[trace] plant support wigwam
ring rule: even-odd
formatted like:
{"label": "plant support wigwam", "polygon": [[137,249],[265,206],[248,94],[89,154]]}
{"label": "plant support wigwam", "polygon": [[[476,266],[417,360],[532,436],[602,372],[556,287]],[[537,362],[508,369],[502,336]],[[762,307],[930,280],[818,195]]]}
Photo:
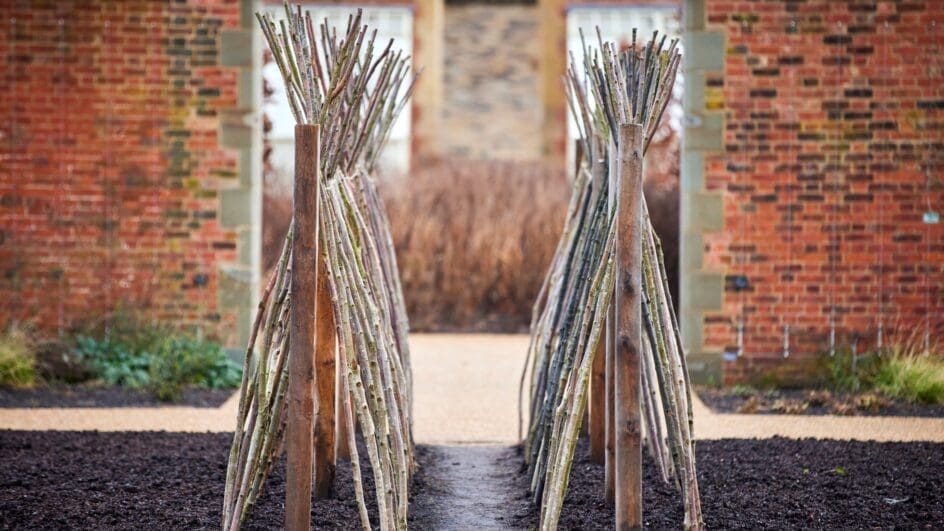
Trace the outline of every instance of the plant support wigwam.
{"label": "plant support wigwam", "polygon": [[643,153],[656,130],[670,98],[680,58],[676,43],[654,35],[648,43],[637,44],[634,30],[632,46],[620,52],[615,45],[598,38],[597,49],[584,44],[581,66],[572,58],[564,80],[569,106],[580,135],[582,148],[563,234],[532,313],[531,338],[526,369],[530,371],[530,397],[529,424],[524,440],[534,502],[541,505],[540,529],[556,529],[590,388],[591,370],[599,341],[611,332],[605,332],[615,286],[615,250],[619,244],[642,246],[641,277],[642,332],[639,374],[640,416],[644,441],[664,480],[675,484],[683,496],[686,529],[703,528],[695,464],[690,384],[676,316],[668,286],[659,238],[653,230],[643,198],[642,203],[643,228],[640,241],[617,241],[615,172],[620,127],[624,124],[641,124]]}
{"label": "plant support wigwam", "polygon": [[[329,285],[337,335],[341,394],[340,406],[350,449],[353,480],[362,528],[370,529],[356,442],[357,426],[367,452],[374,480],[379,521],[372,523],[382,529],[406,529],[410,477],[414,468],[412,429],[412,389],[407,320],[388,223],[371,172],[396,118],[408,101],[415,80],[408,57],[392,49],[392,41],[377,53],[374,32],[361,25],[361,11],[350,17],[342,32],[324,22],[316,26],[309,14],[285,5],[285,18],[276,22],[269,14],[256,16],[285,83],[288,100],[297,123],[320,126],[319,166],[318,233],[320,256],[310,256],[310,261],[323,260]],[[246,354],[236,428],[228,464],[222,526],[225,531],[241,528],[264,486],[269,471],[281,453],[285,430],[289,318],[292,310],[291,259],[293,234],[302,229],[292,222],[278,264],[262,296]]]}

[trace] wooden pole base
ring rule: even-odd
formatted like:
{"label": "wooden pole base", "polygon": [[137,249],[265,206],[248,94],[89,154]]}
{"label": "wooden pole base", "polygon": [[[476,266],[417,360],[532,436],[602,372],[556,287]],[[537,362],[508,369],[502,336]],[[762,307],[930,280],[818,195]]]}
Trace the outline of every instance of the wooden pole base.
{"label": "wooden pole base", "polygon": [[314,441],[314,418],[316,410],[314,353],[315,347],[316,285],[318,262],[315,257],[319,256],[317,232],[318,221],[318,208],[319,128],[314,125],[297,125],[295,129],[295,161],[294,212],[295,234],[292,245],[292,308],[290,322],[290,347],[288,363],[287,417],[286,438],[287,463],[285,528],[290,531],[309,531],[311,524],[311,503]]}
{"label": "wooden pole base", "polygon": [[642,529],[641,436],[640,409],[639,401],[642,318],[641,306],[642,198],[643,130],[639,124],[623,124],[619,131],[616,271],[615,307],[616,311],[615,378],[615,434],[616,440],[615,463],[615,500],[616,530]]}

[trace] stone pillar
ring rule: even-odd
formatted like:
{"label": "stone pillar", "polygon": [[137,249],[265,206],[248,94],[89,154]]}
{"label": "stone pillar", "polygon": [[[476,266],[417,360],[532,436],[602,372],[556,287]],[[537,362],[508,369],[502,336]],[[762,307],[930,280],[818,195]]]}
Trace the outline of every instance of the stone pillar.
{"label": "stone pillar", "polygon": [[541,98],[543,110],[543,145],[542,154],[548,159],[564,164],[566,152],[566,101],[562,77],[566,71],[567,60],[566,51],[566,0],[539,0],[539,32],[541,44],[540,63],[540,74]]}
{"label": "stone pillar", "polygon": [[443,81],[444,41],[443,37],[444,17],[444,0],[415,0],[414,7],[413,34],[413,62],[414,72],[423,69],[412,98],[412,141],[411,153],[414,160],[433,156],[439,153],[438,136],[440,132],[443,95]]}
{"label": "stone pillar", "polygon": [[262,213],[261,194],[262,188],[261,177],[262,173],[261,116],[258,112],[262,98],[259,76],[261,69],[261,37],[253,14],[258,8],[254,0],[240,0],[240,27],[221,30],[221,65],[225,67],[238,67],[238,105],[221,113],[220,140],[221,146],[239,152],[238,181],[234,187],[222,190],[220,198],[221,226],[238,234],[238,258],[236,262],[219,264],[220,278],[217,297],[221,308],[235,308],[237,312],[236,331],[227,337],[226,347],[235,355],[242,356],[249,337],[250,329],[259,294],[259,284],[261,276],[261,235]]}
{"label": "stone pillar", "polygon": [[725,36],[721,31],[706,31],[705,3],[712,0],[686,0],[684,7],[684,86],[683,107],[685,115],[682,149],[680,197],[680,301],[679,316],[684,347],[693,379],[697,382],[721,382],[721,351],[708,351],[704,344],[704,322],[706,314],[722,311],[724,280],[722,272],[706,270],[703,263],[704,233],[720,231],[723,227],[723,197],[719,191],[708,192],[705,188],[704,169],[706,154],[719,153],[723,151],[724,111],[707,111],[705,104],[705,72],[719,72],[724,70]]}

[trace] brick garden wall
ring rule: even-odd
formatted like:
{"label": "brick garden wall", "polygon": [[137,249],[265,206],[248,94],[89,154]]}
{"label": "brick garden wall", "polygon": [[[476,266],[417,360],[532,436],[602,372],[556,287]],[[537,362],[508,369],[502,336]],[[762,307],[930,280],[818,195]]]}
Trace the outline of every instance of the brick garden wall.
{"label": "brick garden wall", "polygon": [[923,224],[922,215],[926,210],[944,211],[942,179],[944,140],[944,1],[710,0],[704,3],[705,29],[724,33],[723,70],[704,73],[704,111],[724,117],[721,149],[704,155],[704,191],[722,194],[722,229],[704,233],[703,269],[724,274],[723,302],[717,310],[704,312],[704,349],[737,353],[737,322],[743,322],[743,358],[723,363],[724,379],[733,382],[754,371],[783,363],[784,326],[790,326],[791,361],[827,351],[833,321],[838,349],[857,341],[858,351],[875,347],[880,325],[888,338],[893,328],[923,336],[926,324],[938,341],[944,325],[944,225]]}
{"label": "brick garden wall", "polygon": [[231,344],[238,308],[220,301],[221,264],[236,263],[246,250],[236,229],[225,226],[221,219],[221,195],[239,186],[239,151],[221,147],[221,127],[226,113],[238,107],[238,68],[221,66],[221,34],[240,26],[240,3],[223,1],[159,2],[142,1],[2,2],[0,17],[0,161],[0,326],[12,320],[25,320],[55,331],[100,316],[121,305],[141,309],[147,317],[201,327]]}

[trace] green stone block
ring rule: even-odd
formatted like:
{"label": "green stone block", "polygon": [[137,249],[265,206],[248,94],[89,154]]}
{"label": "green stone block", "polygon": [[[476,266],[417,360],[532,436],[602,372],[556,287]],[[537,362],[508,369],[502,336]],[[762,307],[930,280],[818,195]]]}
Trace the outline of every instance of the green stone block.
{"label": "green stone block", "polygon": [[683,308],[680,314],[680,323],[683,349],[687,352],[695,352],[702,350],[703,340],[703,312],[684,308],[684,297],[683,299]]}
{"label": "green stone block", "polygon": [[720,71],[724,70],[725,46],[725,36],[723,32],[717,31],[687,31],[683,37],[684,49],[686,53],[684,67],[686,72],[701,70]]}
{"label": "green stone block", "polygon": [[253,110],[255,106],[255,84],[258,82],[253,69],[247,68],[240,70],[237,83],[237,102],[238,108],[247,111]]}
{"label": "green stone block", "polygon": [[687,354],[687,363],[691,379],[694,384],[705,385],[718,385],[722,384],[722,366],[723,354],[720,352],[710,352],[694,351]]}
{"label": "green stone block", "polygon": [[261,173],[257,171],[257,167],[254,163],[253,150],[244,148],[240,150],[238,173],[240,186],[248,189],[256,182],[261,181]]}
{"label": "green stone block", "polygon": [[704,156],[702,152],[685,150],[681,158],[681,193],[684,197],[685,194],[699,192],[704,190]]}
{"label": "green stone block", "polygon": [[229,228],[249,225],[252,221],[252,195],[250,190],[245,188],[222,190],[221,203],[221,222],[223,227]]}
{"label": "green stone block", "polygon": [[693,70],[685,73],[685,79],[683,99],[683,106],[685,110],[698,113],[703,112],[705,108],[705,73],[701,70]]}
{"label": "green stone block", "polygon": [[702,233],[699,231],[685,232],[684,227],[680,238],[680,270],[683,276],[689,272],[695,272],[700,270],[703,266],[704,244]]}
{"label": "green stone block", "polygon": [[723,149],[723,136],[724,118],[721,113],[706,112],[702,114],[696,113],[691,113],[697,118],[699,123],[687,126],[684,131],[684,144],[686,150],[719,151]]}
{"label": "green stone block", "polygon": [[237,315],[237,325],[235,334],[227,341],[227,347],[240,348],[248,342],[252,318],[254,285],[251,270],[243,267],[221,266],[217,297],[221,312],[236,311]]}
{"label": "green stone block", "polygon": [[253,263],[253,258],[259,251],[253,244],[253,231],[251,227],[246,227],[238,230],[238,247],[240,264],[244,266],[251,267]]}
{"label": "green stone block", "polygon": [[225,148],[236,149],[251,149],[254,132],[254,128],[242,122],[242,115],[226,115],[220,128],[220,145]]}
{"label": "green stone block", "polygon": [[723,300],[724,286],[724,278],[721,273],[707,272],[698,272],[693,274],[687,283],[686,298],[690,309],[709,310],[716,310],[721,309]]}
{"label": "green stone block", "polygon": [[683,13],[684,21],[684,27],[686,31],[703,30],[706,24],[705,5],[705,0],[686,0],[684,3]]}
{"label": "green stone block", "polygon": [[686,195],[682,204],[684,210],[688,208],[687,227],[698,232],[716,232],[723,229],[724,212],[723,207],[723,198],[720,193],[712,192],[700,192]]}
{"label": "green stone block", "polygon": [[242,29],[238,30],[234,29],[223,29],[220,34],[220,62],[222,67],[239,67],[250,68],[253,63],[253,35],[252,30]]}
{"label": "green stone block", "polygon": [[251,30],[256,27],[257,21],[255,17],[256,5],[256,0],[239,0],[240,12],[240,27],[244,29]]}

